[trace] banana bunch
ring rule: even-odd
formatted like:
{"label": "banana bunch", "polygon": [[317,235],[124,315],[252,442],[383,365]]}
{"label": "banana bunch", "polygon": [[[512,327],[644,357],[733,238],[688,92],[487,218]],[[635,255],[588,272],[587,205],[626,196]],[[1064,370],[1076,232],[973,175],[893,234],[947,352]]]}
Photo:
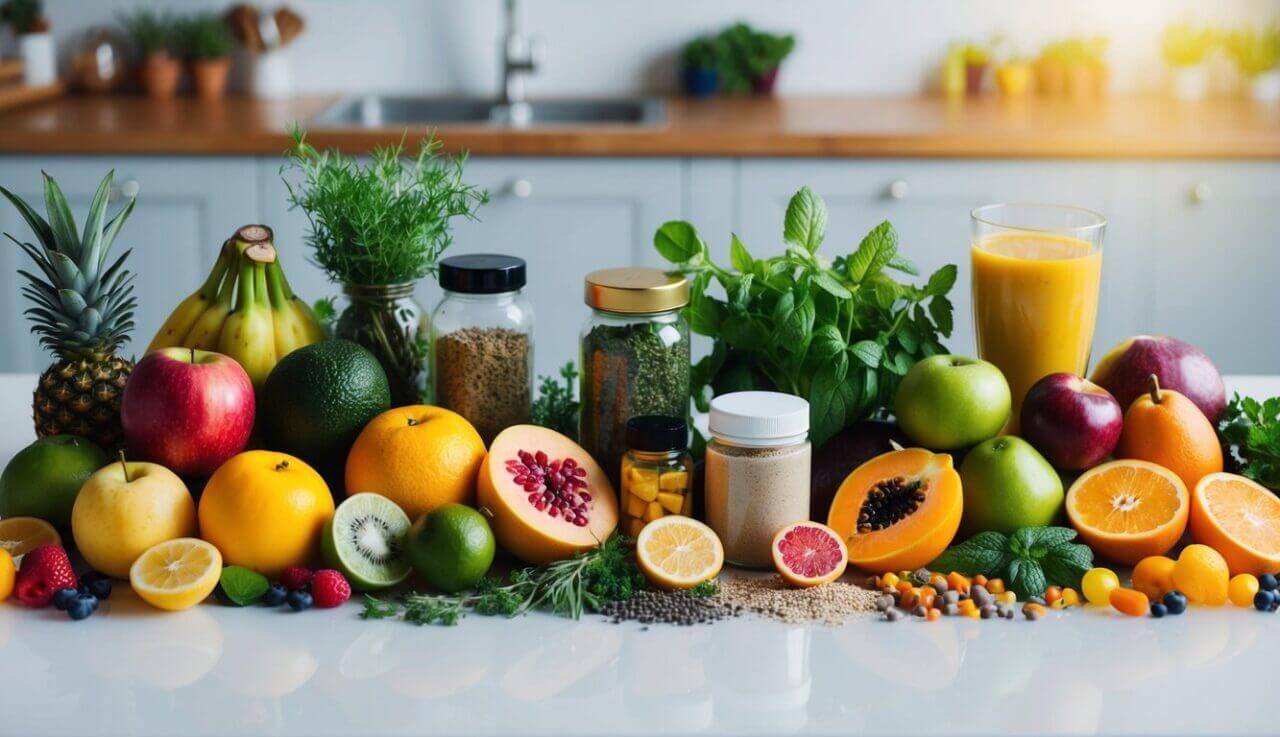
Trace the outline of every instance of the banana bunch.
{"label": "banana bunch", "polygon": [[279,359],[296,349],[325,339],[327,335],[309,306],[293,293],[279,263],[271,229],[262,225],[245,225],[225,242],[218,259],[203,285],[179,304],[164,323],[147,349],[147,353],[166,347],[178,346],[219,352],[238,360],[256,387],[261,386]]}

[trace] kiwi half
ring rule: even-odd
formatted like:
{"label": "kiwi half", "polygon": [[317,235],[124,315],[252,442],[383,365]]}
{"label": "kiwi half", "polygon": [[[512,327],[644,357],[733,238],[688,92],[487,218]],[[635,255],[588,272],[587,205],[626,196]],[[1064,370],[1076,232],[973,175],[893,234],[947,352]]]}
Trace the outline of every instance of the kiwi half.
{"label": "kiwi half", "polygon": [[341,571],[355,589],[364,591],[385,588],[403,581],[411,571],[410,563],[404,553],[404,541],[411,524],[406,514],[394,502],[376,493],[365,492],[353,495],[340,504],[331,519],[325,525],[322,535],[322,554],[326,564]]}

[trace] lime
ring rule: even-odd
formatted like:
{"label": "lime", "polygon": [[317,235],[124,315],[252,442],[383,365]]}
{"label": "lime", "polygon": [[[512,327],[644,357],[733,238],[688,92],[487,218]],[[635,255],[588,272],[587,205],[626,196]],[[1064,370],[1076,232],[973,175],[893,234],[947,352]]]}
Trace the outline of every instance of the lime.
{"label": "lime", "polygon": [[341,571],[356,590],[370,590],[384,588],[400,582],[408,576],[411,568],[404,554],[405,537],[410,527],[410,520],[397,504],[378,494],[366,492],[353,495],[344,501],[324,527],[321,539],[322,554],[326,564]]}
{"label": "lime", "polygon": [[90,475],[110,462],[108,455],[96,445],[82,437],[70,435],[55,435],[38,440],[16,454],[0,475],[0,517],[36,517],[63,529],[69,529],[72,508],[80,489]]}
{"label": "lime", "polygon": [[414,524],[408,535],[406,547],[409,560],[416,572],[435,588],[448,593],[474,588],[490,569],[495,553],[495,539],[487,519],[477,510],[461,504],[452,503],[443,505],[424,515]]}

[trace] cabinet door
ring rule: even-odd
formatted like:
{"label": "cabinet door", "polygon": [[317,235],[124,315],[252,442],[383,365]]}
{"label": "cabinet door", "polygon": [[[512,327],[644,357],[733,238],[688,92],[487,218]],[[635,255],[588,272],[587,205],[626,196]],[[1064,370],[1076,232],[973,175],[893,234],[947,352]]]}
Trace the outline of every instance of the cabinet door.
{"label": "cabinet door", "polygon": [[1076,205],[1099,211],[1109,218],[1107,242],[1126,241],[1114,251],[1106,250],[1099,323],[1095,335],[1095,355],[1132,330],[1123,326],[1134,317],[1137,304],[1124,288],[1136,257],[1128,241],[1135,225],[1135,208],[1121,196],[1130,175],[1119,164],[1043,161],[859,160],[849,161],[759,160],[742,162],[737,184],[736,227],[745,244],[757,255],[782,253],[782,221],[788,200],[801,186],[808,185],[823,197],[829,208],[828,231],[821,252],[830,258],[852,252],[870,229],[887,218],[899,233],[901,251],[921,268],[921,284],[930,272],[949,262],[958,265],[960,275],[949,297],[955,306],[955,331],[946,344],[957,353],[976,355],[970,307],[970,210],[981,205],[1000,202],[1045,202]]}
{"label": "cabinet door", "polygon": [[[679,160],[551,159],[472,158],[467,164],[465,180],[487,189],[492,200],[480,209],[477,221],[456,221],[449,255],[471,253],[504,253],[522,257],[528,262],[528,296],[535,310],[535,368],[537,375],[555,375],[559,366],[577,358],[577,335],[588,310],[583,304],[583,276],[591,270],[628,265],[662,265],[652,246],[652,234],[663,221],[682,217],[682,164]],[[319,270],[304,263],[308,251],[303,240],[308,227],[304,214],[288,211],[276,166],[263,164],[264,210],[269,223],[275,226],[290,278],[302,294],[334,294],[339,287],[325,284]],[[418,299],[430,309],[439,300],[439,288],[428,278],[419,285]]]}
{"label": "cabinet door", "polygon": [[[259,220],[253,160],[248,158],[41,157],[6,157],[0,161],[0,183],[23,198],[45,215],[41,169],[55,178],[68,198],[79,232],[96,188],[107,171],[114,168],[117,185],[108,214],[114,214],[128,192],[137,192],[137,206],[115,241],[113,253],[134,249],[126,264],[136,274],[134,289],[138,304],[132,341],[122,348],[123,355],[141,354],[176,303],[196,289],[212,267],[221,244],[238,226]],[[22,280],[15,269],[30,268],[28,259],[18,248],[0,248],[0,305],[3,309],[0,332],[6,350],[0,353],[0,371],[37,371],[51,362],[30,334],[22,312],[27,306],[19,290]],[[0,204],[0,230],[27,242],[35,238],[16,211],[6,202]]]}
{"label": "cabinet door", "polygon": [[1165,163],[1152,165],[1151,256],[1144,262],[1141,280],[1149,285],[1153,296],[1147,303],[1147,331],[1177,336],[1205,350],[1224,373],[1275,374],[1280,366],[1280,340],[1274,327],[1277,282],[1280,278],[1280,163],[1209,162],[1203,163]]}

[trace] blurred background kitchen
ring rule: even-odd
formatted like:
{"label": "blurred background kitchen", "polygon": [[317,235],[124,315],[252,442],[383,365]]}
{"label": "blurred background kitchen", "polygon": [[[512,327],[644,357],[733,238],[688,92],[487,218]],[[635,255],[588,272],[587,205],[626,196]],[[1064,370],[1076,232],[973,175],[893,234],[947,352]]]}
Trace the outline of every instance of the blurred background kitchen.
{"label": "blurred background kitchen", "polygon": [[[583,273],[628,264],[662,265],[651,244],[655,228],[671,218],[693,221],[719,257],[726,258],[730,232],[763,253],[780,252],[782,212],[790,195],[807,183],[825,197],[832,212],[824,254],[845,255],[874,224],[889,218],[925,274],[946,262],[960,265],[954,351],[974,354],[969,305],[969,210],[989,202],[1035,200],[1089,207],[1107,216],[1103,293],[1094,355],[1131,333],[1172,331],[1209,353],[1225,373],[1273,373],[1280,362],[1280,342],[1268,328],[1280,263],[1280,3],[1273,1],[1057,0],[852,2],[848,0],[649,0],[642,2],[563,0],[292,0],[288,5],[120,0],[0,0],[7,16],[0,55],[0,184],[38,200],[41,169],[55,175],[81,213],[104,169],[115,167],[120,197],[138,193],[138,206],[121,243],[132,248],[141,308],[136,336],[151,336],[171,306],[201,281],[223,240],[240,224],[271,224],[295,290],[309,300],[338,294],[340,288],[307,263],[306,217],[290,209],[280,171],[289,123],[300,123],[315,143],[356,154],[435,130],[449,151],[470,150],[466,179],[490,191],[476,222],[460,223],[449,253],[505,252],[529,261],[529,296],[538,312],[537,374],[549,374],[576,353]],[[43,360],[24,323],[16,273],[26,256],[12,246],[0,252],[0,371],[35,371]],[[12,208],[2,208],[0,230],[28,236]],[[424,281],[417,298],[430,307],[440,290]]]}

